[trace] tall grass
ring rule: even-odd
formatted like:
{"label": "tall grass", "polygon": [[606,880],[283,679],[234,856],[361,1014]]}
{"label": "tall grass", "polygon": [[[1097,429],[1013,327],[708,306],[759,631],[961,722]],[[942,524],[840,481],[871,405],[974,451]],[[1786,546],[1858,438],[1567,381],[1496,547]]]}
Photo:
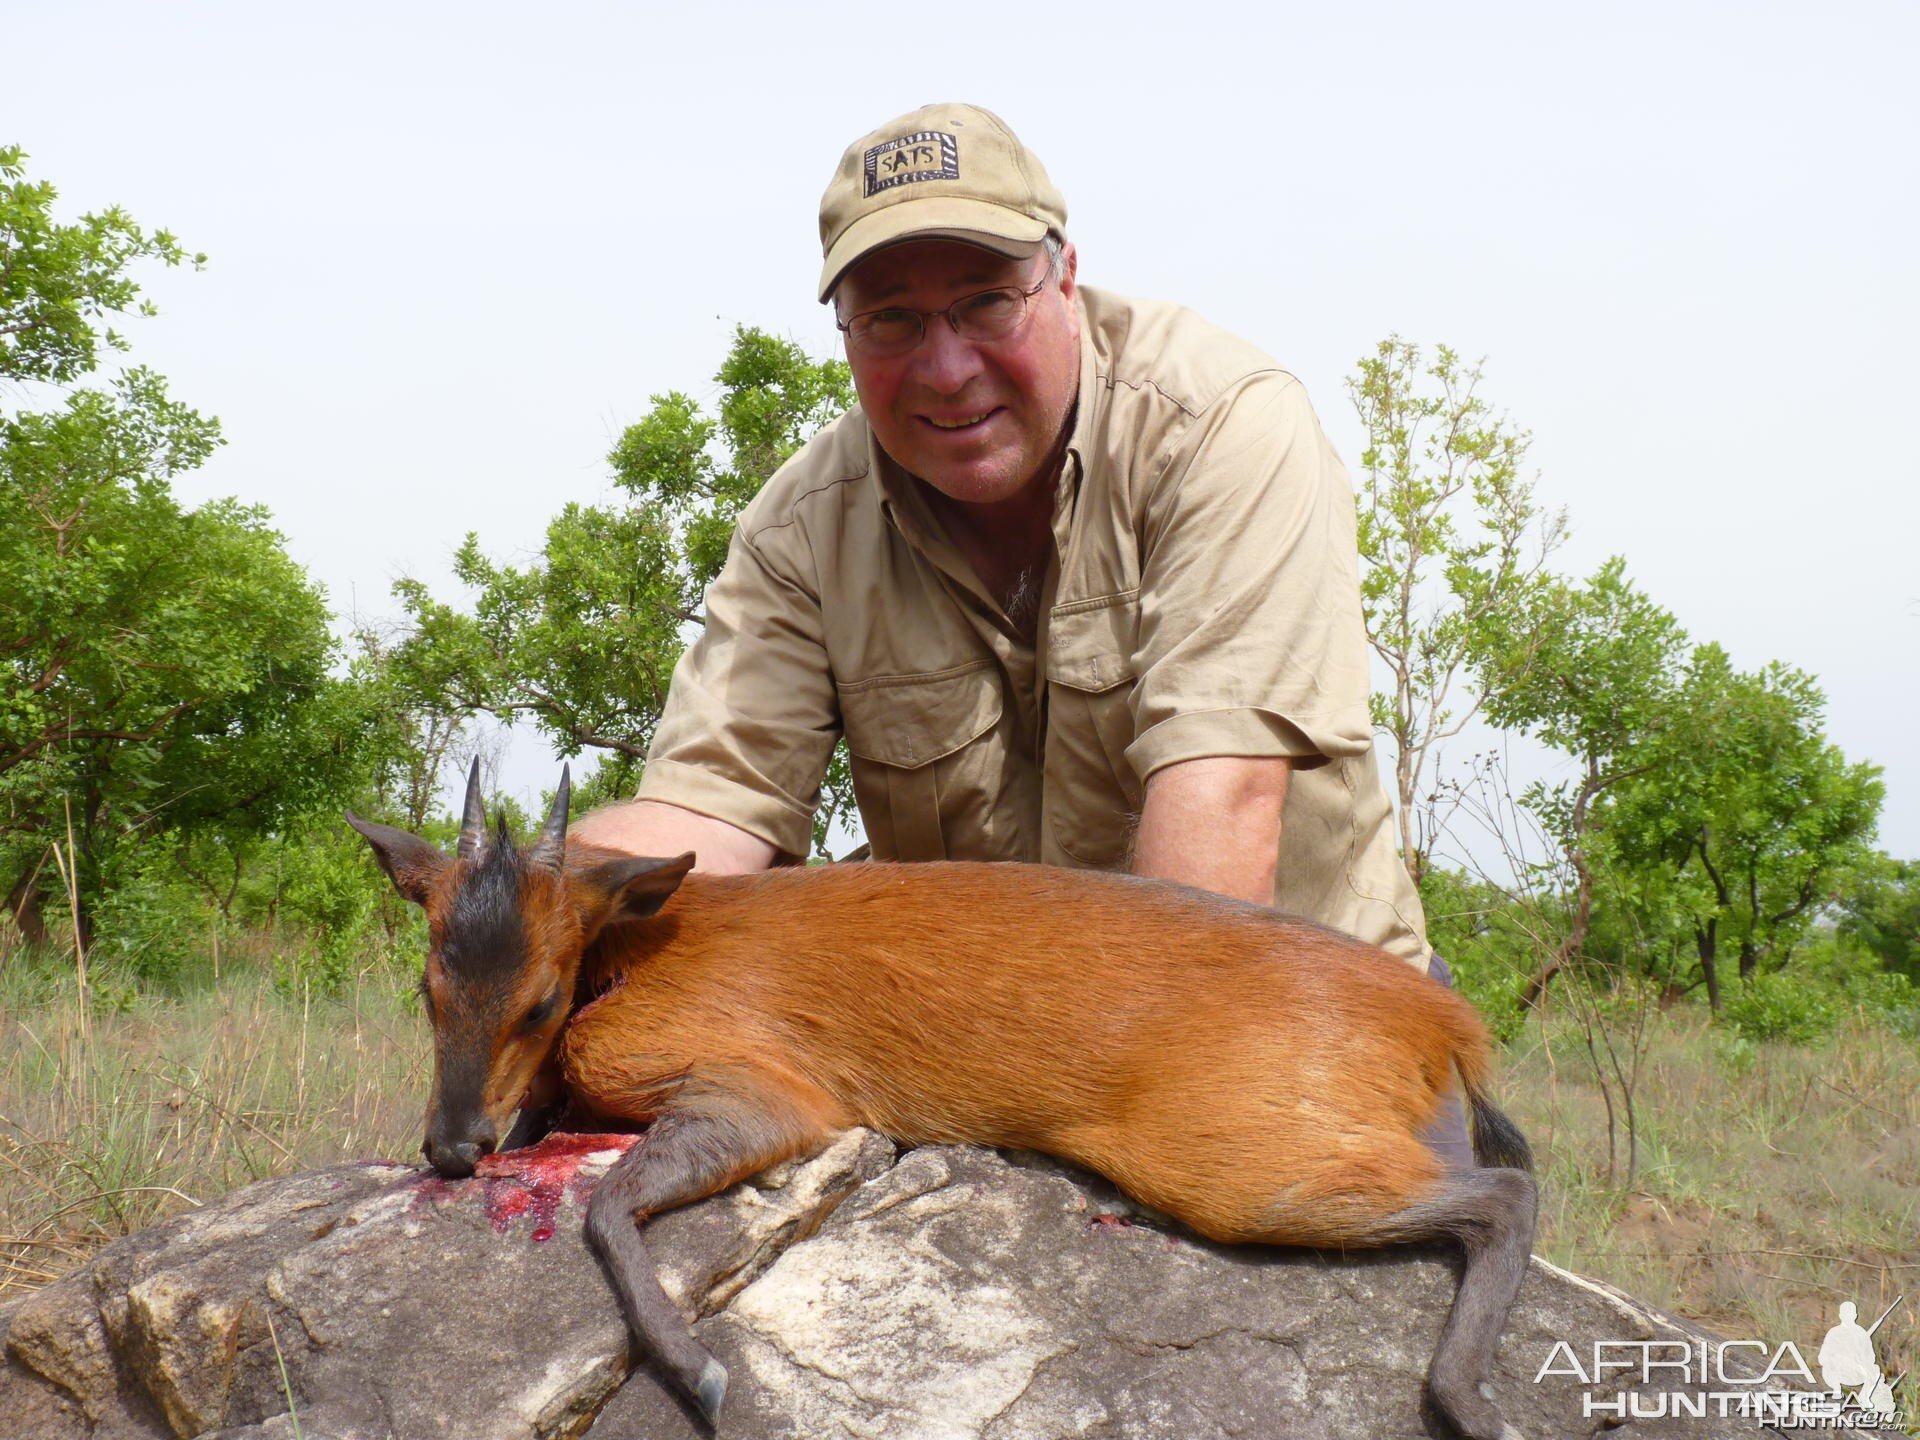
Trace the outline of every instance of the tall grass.
{"label": "tall grass", "polygon": [[1677,1005],[1654,1016],[1647,1032],[1639,1104],[1641,1163],[1630,1187],[1607,1184],[1606,1113],[1579,1027],[1564,1017],[1534,1023],[1509,1045],[1501,1093],[1535,1144],[1543,1186],[1539,1253],[1567,1268],[1590,1274],[1733,1338],[1796,1343],[1810,1361],[1843,1300],[1855,1301],[1865,1326],[1900,1299],[1875,1339],[1885,1373],[1909,1377],[1899,1393],[1910,1415],[1920,1411],[1920,1046],[1909,1036],[1858,1006],[1819,1044],[1755,1043],[1711,1021],[1703,1006]]}
{"label": "tall grass", "polygon": [[364,971],[339,998],[319,998],[276,980],[264,965],[229,965],[220,982],[162,995],[96,983],[91,1006],[77,1004],[75,975],[14,956],[0,975],[0,1297],[53,1280],[106,1242],[251,1181],[348,1159],[407,1156],[416,1151],[431,1064],[426,1031],[408,994],[412,976],[388,970]]}

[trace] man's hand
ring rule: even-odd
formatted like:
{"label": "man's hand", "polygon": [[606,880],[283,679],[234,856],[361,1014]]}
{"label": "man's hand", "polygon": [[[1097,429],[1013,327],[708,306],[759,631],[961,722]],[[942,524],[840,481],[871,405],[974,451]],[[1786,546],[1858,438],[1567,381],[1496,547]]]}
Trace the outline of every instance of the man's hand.
{"label": "man's hand", "polygon": [[1264,905],[1271,905],[1281,819],[1291,772],[1291,761],[1284,758],[1210,757],[1170,764],[1152,773],[1147,784],[1130,867],[1134,874],[1175,881]]}
{"label": "man's hand", "polygon": [[769,869],[777,855],[774,845],[729,823],[676,806],[654,801],[634,800],[597,809],[569,827],[570,838],[635,855],[670,857],[692,849],[696,854],[695,870],[710,873],[752,873]]}

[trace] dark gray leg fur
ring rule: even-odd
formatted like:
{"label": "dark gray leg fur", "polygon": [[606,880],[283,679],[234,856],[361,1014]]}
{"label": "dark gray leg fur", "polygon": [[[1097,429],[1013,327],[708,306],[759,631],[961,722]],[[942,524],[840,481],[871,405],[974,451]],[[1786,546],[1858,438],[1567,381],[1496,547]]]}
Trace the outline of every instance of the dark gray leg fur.
{"label": "dark gray leg fur", "polygon": [[637,1228],[649,1215],[713,1194],[736,1177],[765,1167],[784,1155],[767,1152],[767,1126],[724,1113],[669,1112],[656,1120],[646,1134],[599,1180],[589,1204],[585,1229],[606,1266],[633,1334],[712,1425],[726,1394],[727,1370],[694,1339],[687,1323],[661,1287],[654,1264]]}
{"label": "dark gray leg fur", "polygon": [[1518,1169],[1483,1169],[1448,1175],[1431,1195],[1384,1221],[1376,1239],[1383,1245],[1429,1242],[1447,1237],[1459,1241],[1465,1250],[1465,1266],[1456,1298],[1431,1362],[1427,1388],[1438,1410],[1469,1440],[1522,1440],[1518,1431],[1506,1424],[1482,1390],[1502,1329],[1529,1263],[1537,1210],[1537,1192],[1531,1176]]}
{"label": "dark gray leg fur", "polygon": [[502,1153],[524,1148],[538,1143],[550,1133],[555,1112],[552,1107],[520,1109],[506,1138],[498,1148]]}

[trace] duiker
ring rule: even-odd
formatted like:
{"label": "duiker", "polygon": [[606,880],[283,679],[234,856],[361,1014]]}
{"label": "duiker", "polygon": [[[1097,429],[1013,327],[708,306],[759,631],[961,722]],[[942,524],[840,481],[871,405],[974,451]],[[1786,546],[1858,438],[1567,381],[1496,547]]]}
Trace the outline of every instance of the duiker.
{"label": "duiker", "polygon": [[[711,1419],[723,1401],[727,1375],[664,1296],[637,1226],[651,1214],[707,1196],[859,1125],[906,1143],[967,1142],[1045,1151],[1101,1172],[1134,1196],[1214,1240],[1346,1249],[1454,1240],[1466,1253],[1458,1295],[1430,1366],[1429,1390],[1440,1411],[1471,1440],[1518,1440],[1480,1389],[1528,1261],[1537,1205],[1526,1141],[1489,1099],[1487,1035],[1468,1002],[1385,952],[1297,918],[1192,889],[1118,875],[1009,864],[845,865],[726,877],[689,873],[696,857],[642,858],[566,842],[567,780],[536,843],[524,852],[485,830],[475,775],[457,859],[402,831],[353,819],[402,893],[427,908],[432,935],[425,980],[437,1056],[425,1151],[442,1174],[464,1176],[494,1147],[534,1138],[536,1105],[515,1109],[559,1080],[573,1105],[611,1121],[651,1125],[596,1188],[586,1221],[639,1342]],[[1474,1117],[1476,1168],[1450,1172],[1418,1138],[1458,1078]]]}

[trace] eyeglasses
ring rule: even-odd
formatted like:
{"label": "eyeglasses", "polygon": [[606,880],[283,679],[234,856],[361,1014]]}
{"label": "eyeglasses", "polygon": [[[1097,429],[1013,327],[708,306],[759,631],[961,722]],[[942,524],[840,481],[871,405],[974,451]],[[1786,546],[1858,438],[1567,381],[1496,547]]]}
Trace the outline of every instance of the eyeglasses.
{"label": "eyeglasses", "polygon": [[961,297],[944,309],[929,311],[897,306],[862,313],[836,325],[848,337],[849,346],[878,359],[908,354],[923,341],[928,320],[944,317],[959,337],[975,341],[991,341],[1006,337],[1022,325],[1031,299],[1049,283],[1050,273],[1029,290],[1015,286],[999,287]]}

